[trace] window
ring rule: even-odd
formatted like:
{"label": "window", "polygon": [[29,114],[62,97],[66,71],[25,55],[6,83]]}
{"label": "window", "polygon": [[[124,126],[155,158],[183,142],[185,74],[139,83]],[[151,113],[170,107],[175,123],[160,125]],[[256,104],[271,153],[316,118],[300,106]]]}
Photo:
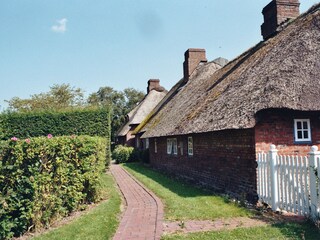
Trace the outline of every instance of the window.
{"label": "window", "polygon": [[178,154],[177,140],[175,137],[173,140],[172,138],[173,150],[173,154],[176,155]]}
{"label": "window", "polygon": [[167,139],[167,154],[171,154],[172,152],[172,139]]}
{"label": "window", "polygon": [[149,149],[149,138],[146,138],[145,141],[145,149]]}
{"label": "window", "polygon": [[177,155],[178,151],[177,143],[177,139],[175,138],[168,138],[167,141],[167,154],[172,154]]}
{"label": "window", "polygon": [[310,142],[311,140],[311,133],[310,120],[308,119],[294,119],[294,130],[295,142]]}
{"label": "window", "polygon": [[193,156],[193,138],[192,137],[188,137],[188,154],[189,156]]}
{"label": "window", "polygon": [[154,139],[154,152],[157,153],[157,139]]}

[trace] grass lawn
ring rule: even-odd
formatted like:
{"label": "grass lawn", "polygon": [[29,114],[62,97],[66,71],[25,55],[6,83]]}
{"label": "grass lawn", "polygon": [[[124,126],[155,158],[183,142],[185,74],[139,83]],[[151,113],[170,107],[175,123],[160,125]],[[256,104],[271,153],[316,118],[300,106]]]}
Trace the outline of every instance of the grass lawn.
{"label": "grass lawn", "polygon": [[[215,196],[207,192],[170,178],[138,163],[123,164],[126,169],[148,188],[154,192],[163,202],[165,206],[165,218],[170,221],[183,220],[213,220],[219,218],[226,218],[244,216],[252,216],[255,214],[248,210],[241,208],[233,203],[228,203],[225,198],[219,196]],[[320,239],[320,233],[318,229],[309,223],[297,224],[299,223],[283,223],[279,224],[269,225],[261,227],[241,228],[233,230],[229,230],[183,234],[177,234],[163,235],[162,240],[184,239],[207,240],[216,239],[227,240],[231,239],[242,240],[252,239],[267,240],[278,240],[287,239],[294,240],[298,239],[305,240],[315,240]]]}
{"label": "grass lawn", "polygon": [[311,225],[307,223],[303,224],[288,223],[282,224],[276,224],[271,226],[248,228],[239,228],[234,230],[228,231],[208,232],[185,234],[179,234],[163,236],[161,239],[164,240],[178,240],[182,239],[205,240],[229,240],[233,239],[242,240],[257,240],[255,239],[264,240],[289,240],[315,240],[320,239],[320,234],[318,230]]}
{"label": "grass lawn", "polygon": [[130,163],[124,165],[125,169],[127,170],[159,197],[161,198],[165,206],[165,218],[170,221],[195,220],[213,220],[219,218],[224,218],[245,216],[249,216],[252,214],[247,209],[238,207],[235,203],[227,203],[227,199],[220,196],[213,195],[213,194],[170,178],[138,163]]}
{"label": "grass lawn", "polygon": [[61,240],[92,239],[94,240],[111,239],[115,232],[118,226],[118,215],[120,211],[120,207],[121,199],[112,176],[109,174],[103,176],[102,188],[103,190],[103,196],[109,200],[101,203],[96,207],[86,213],[79,218],[67,224],[49,232],[39,236],[32,239],[36,240]]}

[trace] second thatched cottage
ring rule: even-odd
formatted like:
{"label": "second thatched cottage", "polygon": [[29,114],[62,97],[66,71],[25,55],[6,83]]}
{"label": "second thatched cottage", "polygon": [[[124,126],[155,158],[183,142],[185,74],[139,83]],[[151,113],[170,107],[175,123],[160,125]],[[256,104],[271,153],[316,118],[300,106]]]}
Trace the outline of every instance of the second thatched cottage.
{"label": "second thatched cottage", "polygon": [[129,146],[137,148],[144,148],[147,147],[142,145],[146,143],[139,139],[139,137],[134,135],[133,133],[138,125],[147,117],[155,106],[163,99],[167,92],[160,84],[160,79],[148,79],[147,93],[134,109],[129,112],[126,117],[126,123],[119,130],[116,135],[116,140],[117,144]]}
{"label": "second thatched cottage", "polygon": [[153,166],[167,172],[236,196],[245,196],[248,201],[257,201],[256,152],[269,149],[270,143],[275,144],[281,153],[300,154],[305,155],[312,145],[320,145],[320,4],[314,6],[306,13],[299,16],[299,0],[274,0],[263,9],[264,22],[261,28],[264,40],[224,66],[225,62],[222,58],[208,63],[203,49],[190,49],[185,53],[184,76],[170,91],[154,110],[152,115],[138,127],[143,138],[150,140],[150,161]]}

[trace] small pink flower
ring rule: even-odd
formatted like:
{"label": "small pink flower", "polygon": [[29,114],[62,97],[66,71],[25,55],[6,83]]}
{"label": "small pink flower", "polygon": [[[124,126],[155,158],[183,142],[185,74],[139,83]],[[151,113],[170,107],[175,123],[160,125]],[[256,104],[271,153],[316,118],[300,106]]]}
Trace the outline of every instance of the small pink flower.
{"label": "small pink flower", "polygon": [[49,139],[51,139],[53,137],[52,134],[48,134],[47,137]]}
{"label": "small pink flower", "polygon": [[11,140],[14,141],[18,141],[18,138],[16,137],[12,137]]}
{"label": "small pink flower", "polygon": [[29,138],[24,140],[26,141],[25,142],[29,144],[31,143],[29,142],[31,142]]}

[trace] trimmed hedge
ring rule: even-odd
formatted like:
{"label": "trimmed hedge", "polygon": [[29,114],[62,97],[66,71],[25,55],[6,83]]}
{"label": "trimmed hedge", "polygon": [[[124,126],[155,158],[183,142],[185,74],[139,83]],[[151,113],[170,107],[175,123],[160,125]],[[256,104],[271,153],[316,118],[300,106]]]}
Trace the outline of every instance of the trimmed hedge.
{"label": "trimmed hedge", "polygon": [[20,138],[26,138],[42,136],[47,136],[49,133],[55,136],[72,135],[80,135],[101,136],[109,138],[111,129],[110,124],[110,109],[101,108],[97,109],[93,109],[88,109],[73,110],[62,112],[39,112],[17,113],[4,113],[0,115],[0,139],[6,140],[14,136]]}
{"label": "trimmed hedge", "polygon": [[105,138],[84,136],[76,137],[75,136],[53,137],[49,136],[47,137],[40,137],[22,140],[16,138],[6,141],[0,142],[0,239],[8,239],[14,236],[18,236],[31,229],[36,229],[40,227],[47,226],[54,220],[63,216],[79,208],[82,204],[86,203],[95,202],[99,197],[99,179],[105,168],[106,156],[106,146],[107,142]]}

